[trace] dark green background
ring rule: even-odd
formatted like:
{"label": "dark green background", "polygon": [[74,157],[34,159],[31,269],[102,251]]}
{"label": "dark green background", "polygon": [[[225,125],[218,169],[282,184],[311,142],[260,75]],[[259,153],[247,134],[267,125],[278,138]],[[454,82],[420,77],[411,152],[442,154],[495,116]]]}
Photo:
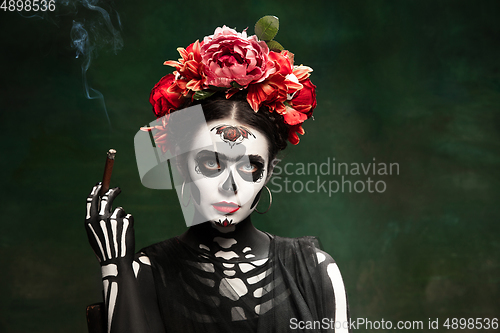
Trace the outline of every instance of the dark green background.
{"label": "dark green background", "polygon": [[[124,48],[116,54],[103,47],[87,73],[90,85],[104,94],[112,126],[110,130],[100,102],[84,98],[80,65],[70,44],[69,33],[74,17],[90,21],[99,15],[78,5],[78,12],[48,19],[24,18],[13,12],[0,12],[1,42],[0,71],[1,93],[1,127],[0,332],[86,332],[85,305],[101,300],[99,266],[86,240],[83,222],[86,195],[102,175],[105,153],[110,146],[118,150],[112,184],[124,189],[116,203],[135,216],[137,249],[183,232],[185,227],[174,191],[153,191],[140,186],[133,149],[133,137],[140,126],[154,119],[148,100],[150,88],[171,69],[161,65],[164,60],[179,58],[175,49],[211,33],[223,24],[253,33],[253,25],[262,15],[278,15],[282,29],[275,38],[296,55],[296,62],[313,67],[312,81],[317,85],[318,103],[314,121],[305,122],[306,134],[298,146],[287,148],[284,162],[321,163],[333,157],[339,162],[354,163],[383,162],[400,164],[400,174],[375,178],[387,182],[385,193],[338,193],[330,197],[324,193],[274,193],[272,209],[266,215],[254,216],[255,224],[263,230],[283,236],[317,235],[340,267],[349,296],[352,317],[374,320],[422,320],[427,325],[428,318],[500,318],[499,243],[500,129],[500,6],[498,1],[268,1],[208,2],[117,1],[115,8],[122,18]],[[288,179],[306,182],[317,177],[292,175]],[[324,180],[339,180],[339,176],[325,176]],[[367,177],[348,176],[353,181]]]}

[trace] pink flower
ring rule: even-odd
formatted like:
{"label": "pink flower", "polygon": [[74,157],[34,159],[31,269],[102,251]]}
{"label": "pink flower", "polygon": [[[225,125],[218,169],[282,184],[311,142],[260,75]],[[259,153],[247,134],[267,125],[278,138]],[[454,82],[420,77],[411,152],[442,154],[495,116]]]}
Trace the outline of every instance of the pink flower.
{"label": "pink flower", "polygon": [[267,44],[263,41],[259,41],[256,35],[247,37],[246,31],[239,33],[232,29],[224,26],[216,28],[214,35],[205,37],[201,49],[202,62],[204,66],[204,71],[206,76],[205,87],[213,86],[230,88],[232,83],[235,82],[239,85],[246,88],[251,83],[259,83],[275,72],[274,62],[269,59],[269,50]]}

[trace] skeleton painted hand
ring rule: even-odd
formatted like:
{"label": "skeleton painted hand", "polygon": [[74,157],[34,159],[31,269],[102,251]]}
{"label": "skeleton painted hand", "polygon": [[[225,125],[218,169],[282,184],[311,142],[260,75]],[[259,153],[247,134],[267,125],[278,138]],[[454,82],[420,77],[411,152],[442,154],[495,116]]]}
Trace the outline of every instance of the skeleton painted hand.
{"label": "skeleton painted hand", "polygon": [[[135,240],[133,224],[133,217],[125,212],[121,207],[117,208],[112,212],[112,203],[121,190],[117,188],[110,189],[101,198],[99,194],[101,189],[101,184],[96,184],[87,199],[87,208],[85,220],[85,226],[90,244],[100,263],[103,281],[105,301],[108,315],[108,332],[125,332],[113,323],[115,308],[128,315],[128,309],[120,310],[118,305],[122,303],[126,304],[128,299],[134,299],[135,277],[133,273],[132,263],[135,255]],[[123,295],[123,290],[129,291]],[[120,290],[121,296],[117,295]],[[113,325],[114,329],[110,330]]]}
{"label": "skeleton painted hand", "polygon": [[116,264],[126,264],[130,266],[133,260],[135,251],[135,240],[133,226],[133,217],[125,212],[122,207],[116,208],[111,214],[112,204],[117,195],[121,192],[120,188],[109,189],[101,199],[99,195],[101,184],[96,184],[87,199],[87,211],[85,221],[85,226],[90,244],[102,267],[109,265]]}

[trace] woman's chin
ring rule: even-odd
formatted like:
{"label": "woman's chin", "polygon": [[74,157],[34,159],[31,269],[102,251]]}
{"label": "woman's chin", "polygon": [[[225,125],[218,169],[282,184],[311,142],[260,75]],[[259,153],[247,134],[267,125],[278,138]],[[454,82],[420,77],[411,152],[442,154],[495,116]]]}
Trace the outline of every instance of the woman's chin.
{"label": "woman's chin", "polygon": [[224,219],[226,220],[222,220],[210,221],[212,227],[222,233],[226,233],[233,232],[235,229],[237,223],[234,223],[232,220],[228,219]]}

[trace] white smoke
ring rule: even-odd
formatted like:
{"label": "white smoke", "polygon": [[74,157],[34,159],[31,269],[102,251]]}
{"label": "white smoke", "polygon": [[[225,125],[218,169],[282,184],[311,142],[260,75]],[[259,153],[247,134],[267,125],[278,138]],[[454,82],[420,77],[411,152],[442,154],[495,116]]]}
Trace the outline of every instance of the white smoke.
{"label": "white smoke", "polygon": [[116,55],[123,47],[123,40],[120,33],[121,27],[121,21],[118,13],[113,7],[111,1],[91,0],[55,0],[55,11],[48,11],[38,12],[34,15],[26,16],[19,13],[22,17],[33,19],[43,19],[59,26],[57,18],[61,16],[66,16],[70,15],[74,17],[72,27],[69,33],[71,40],[71,46],[76,50],[76,58],[81,59],[82,78],[85,95],[88,99],[97,99],[101,101],[102,105],[108,124],[111,124],[102,93],[91,87],[87,78],[87,72],[94,58],[98,55],[98,51],[111,49]]}

